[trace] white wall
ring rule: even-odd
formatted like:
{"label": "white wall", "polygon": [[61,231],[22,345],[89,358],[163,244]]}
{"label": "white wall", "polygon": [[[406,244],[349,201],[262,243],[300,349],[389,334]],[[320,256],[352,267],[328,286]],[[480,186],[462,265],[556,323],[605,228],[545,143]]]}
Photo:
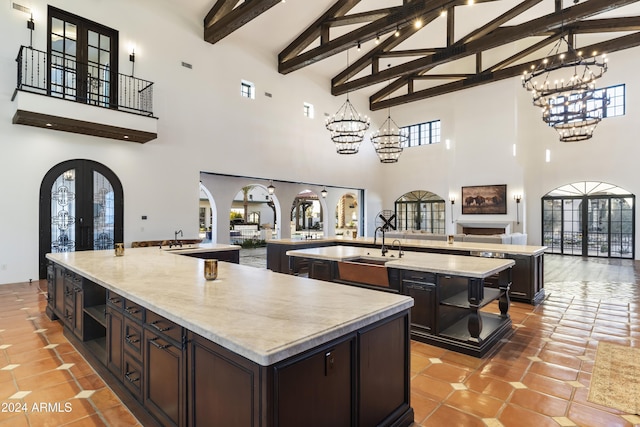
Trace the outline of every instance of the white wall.
{"label": "white wall", "polygon": [[[133,42],[136,50],[135,75],[154,82],[154,112],[158,117],[158,139],[143,145],[10,124],[16,107],[11,101],[16,79],[16,58],[20,44],[28,44],[27,16],[11,8],[11,2],[0,3],[0,116],[0,216],[2,243],[0,247],[0,284],[37,278],[39,186],[44,175],[56,163],[77,158],[95,160],[114,170],[123,184],[125,201],[125,245],[132,241],[171,238],[174,230],[182,229],[186,238],[197,236],[200,171],[365,189],[365,231],[371,236],[373,214],[392,207],[397,196],[420,188],[439,194],[447,201],[449,193],[459,194],[462,185],[507,184],[510,198],[513,190],[523,194],[524,229],[533,244],[540,241],[540,196],[561,185],[582,180],[604,180],[638,193],[636,125],[640,95],[635,74],[624,70],[639,69],[639,49],[611,55],[610,70],[601,85],[627,83],[627,116],[604,120],[590,141],[574,144],[560,144],[554,132],[543,124],[517,78],[392,109],[392,117],[401,126],[441,118],[443,140],[451,139],[452,150],[445,150],[444,144],[406,149],[398,164],[380,165],[368,139],[356,156],[338,156],[324,128],[324,113],[334,113],[345,99],[329,95],[329,82],[303,70],[284,76],[276,72],[276,59],[225,40],[213,45],[202,41],[202,16],[187,15],[178,2],[150,0],[83,0],[30,0],[27,5],[35,11],[34,49],[46,50],[46,8],[48,4],[119,30],[121,72],[129,74],[128,47]],[[252,81],[258,88],[255,101],[239,97],[240,79]],[[350,96],[358,111],[366,112],[367,100],[355,93]],[[302,116],[302,102],[315,104],[315,120]],[[386,118],[386,112],[374,112],[373,130]],[[544,148],[552,148],[552,163],[544,163]],[[510,203],[508,215],[498,220],[515,219],[514,205]],[[511,144],[518,143],[518,157],[511,156]],[[455,204],[456,219],[460,219],[460,203]],[[191,70],[181,66],[182,60],[193,65]],[[215,207],[221,212],[230,207],[222,204]],[[233,188],[228,200],[232,199],[238,187]]]}

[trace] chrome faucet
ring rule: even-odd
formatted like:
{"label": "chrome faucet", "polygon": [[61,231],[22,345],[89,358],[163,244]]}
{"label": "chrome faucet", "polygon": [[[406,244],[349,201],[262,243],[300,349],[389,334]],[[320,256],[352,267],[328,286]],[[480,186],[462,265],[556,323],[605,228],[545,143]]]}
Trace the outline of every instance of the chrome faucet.
{"label": "chrome faucet", "polygon": [[394,247],[396,242],[398,243],[398,258],[401,258],[404,254],[402,250],[401,243],[399,239],[395,239],[394,241],[393,239],[392,246],[391,245],[392,249]]}
{"label": "chrome faucet", "polygon": [[386,252],[388,252],[388,250],[385,245],[385,228],[380,226],[375,229],[374,234],[374,245],[376,244],[377,234],[378,230],[382,232],[382,244],[381,248],[382,256],[385,256]]}
{"label": "chrome faucet", "polygon": [[[174,240],[173,245],[182,247],[182,242],[178,241],[178,235],[179,233],[182,238],[183,236],[183,231],[181,230],[179,230],[174,232]],[[172,247],[171,243],[169,247]]]}

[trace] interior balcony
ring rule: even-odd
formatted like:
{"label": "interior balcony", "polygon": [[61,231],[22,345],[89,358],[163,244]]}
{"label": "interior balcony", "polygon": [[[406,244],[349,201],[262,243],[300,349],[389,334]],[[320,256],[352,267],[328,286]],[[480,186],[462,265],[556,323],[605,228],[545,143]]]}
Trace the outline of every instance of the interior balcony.
{"label": "interior balcony", "polygon": [[17,59],[17,85],[12,100],[16,106],[13,123],[125,141],[144,143],[157,138],[158,119],[153,114],[153,83],[142,79],[118,73],[104,65],[84,63],[56,54],[49,55],[45,52],[28,47],[21,46]]}

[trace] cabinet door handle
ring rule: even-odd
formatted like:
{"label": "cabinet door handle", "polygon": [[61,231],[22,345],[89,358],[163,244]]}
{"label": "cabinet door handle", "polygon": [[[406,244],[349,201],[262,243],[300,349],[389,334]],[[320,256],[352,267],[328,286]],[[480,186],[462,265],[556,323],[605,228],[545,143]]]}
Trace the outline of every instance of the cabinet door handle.
{"label": "cabinet door handle", "polygon": [[126,307],[125,310],[128,314],[135,314],[139,312],[140,312],[140,310],[139,308],[134,306],[129,306],[131,307]]}
{"label": "cabinet door handle", "polygon": [[136,372],[134,371],[130,372],[126,372],[125,374],[125,377],[128,381],[132,383],[136,382],[140,380],[140,377],[136,378],[133,378],[130,376]]}
{"label": "cabinet door handle", "polygon": [[121,300],[118,298],[109,298],[109,302],[115,305],[119,304]]}
{"label": "cabinet door handle", "polygon": [[137,339],[133,339],[131,338],[137,336],[133,334],[130,335],[126,335],[126,341],[131,344],[134,344],[139,342],[141,340]]}
{"label": "cabinet door handle", "polygon": [[169,330],[173,328],[171,327],[162,328],[156,324],[159,323],[159,321],[154,321],[149,324],[153,327],[153,328],[160,332],[164,332]]}
{"label": "cabinet door handle", "polygon": [[149,340],[151,343],[152,344],[159,349],[163,350],[168,348],[172,346],[169,344],[162,345],[157,343],[156,341],[158,338],[157,336],[156,338],[152,338]]}

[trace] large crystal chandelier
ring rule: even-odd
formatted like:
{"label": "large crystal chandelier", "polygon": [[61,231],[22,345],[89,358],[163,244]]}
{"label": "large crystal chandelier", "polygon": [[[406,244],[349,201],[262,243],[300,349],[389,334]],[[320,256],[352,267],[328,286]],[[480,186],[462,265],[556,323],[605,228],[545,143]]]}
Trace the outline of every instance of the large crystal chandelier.
{"label": "large crystal chandelier", "polygon": [[365,133],[370,125],[370,120],[367,116],[363,117],[355,110],[347,95],[347,99],[340,109],[330,118],[326,120],[326,127],[331,133],[331,138],[335,145],[338,154],[354,154],[358,152],[360,144],[364,138]]}
{"label": "large crystal chandelier", "polygon": [[[367,130],[369,129],[370,123],[370,119],[366,116],[362,117],[351,103],[347,92],[347,98],[345,102],[334,115],[326,120],[325,126],[331,133],[331,138],[335,145],[338,154],[356,154]],[[349,53],[347,49],[347,69],[349,65]]]}
{"label": "large crystal chandelier", "polygon": [[[566,142],[586,140],[592,137],[595,128],[602,118],[602,112],[607,103],[604,91],[596,89],[596,81],[608,70],[606,55],[601,55],[597,52],[591,52],[587,58],[582,51],[576,51],[563,34],[548,56],[538,66],[532,65],[530,71],[525,71],[522,77],[522,84],[524,88],[532,93],[534,106],[542,108],[542,120],[558,132],[560,141]],[[562,45],[566,45],[566,50],[561,51]]]}

